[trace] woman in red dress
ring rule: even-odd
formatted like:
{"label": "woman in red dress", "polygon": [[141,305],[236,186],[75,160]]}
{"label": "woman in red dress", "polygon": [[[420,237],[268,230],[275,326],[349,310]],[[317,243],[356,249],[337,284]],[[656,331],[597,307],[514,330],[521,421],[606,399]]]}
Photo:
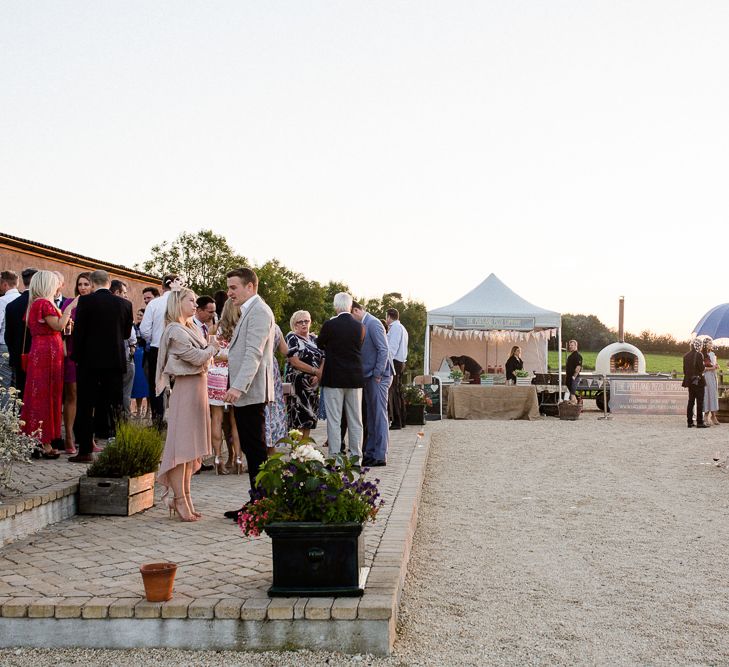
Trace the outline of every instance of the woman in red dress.
{"label": "woman in red dress", "polygon": [[41,442],[43,458],[56,458],[61,454],[50,445],[61,437],[61,416],[63,384],[64,353],[62,339],[62,332],[69,320],[75,303],[62,314],[52,301],[58,285],[58,278],[52,271],[39,271],[31,279],[29,308],[25,316],[32,339],[28,360],[26,387],[23,397],[24,402],[20,417],[24,421],[23,432],[35,436]]}

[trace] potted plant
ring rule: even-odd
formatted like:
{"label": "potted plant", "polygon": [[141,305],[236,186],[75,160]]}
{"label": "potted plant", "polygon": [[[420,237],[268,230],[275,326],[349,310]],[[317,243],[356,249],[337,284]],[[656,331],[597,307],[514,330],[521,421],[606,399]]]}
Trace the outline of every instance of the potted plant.
{"label": "potted plant", "polygon": [[432,405],[432,400],[421,387],[414,385],[407,385],[403,387],[403,396],[406,407],[405,423],[408,425],[424,425],[426,409]]}
{"label": "potted plant", "polygon": [[360,468],[356,457],[347,458],[341,455],[326,459],[310,438],[303,438],[301,432],[294,430],[278,442],[292,447],[290,455],[275,454],[263,464],[256,478],[257,488],[250,491],[251,499],[244,507],[239,517],[239,524],[245,536],[259,536],[263,530],[272,538],[273,584],[268,592],[269,596],[358,596],[363,594],[360,578],[360,571],[364,563],[363,523],[374,520],[382,503],[377,487],[378,479],[371,483],[365,479],[366,468]]}
{"label": "potted plant", "polygon": [[529,371],[521,369],[522,370],[515,370],[514,374],[516,378],[516,386],[526,386],[531,385],[531,374]]}
{"label": "potted plant", "polygon": [[155,474],[160,462],[164,443],[161,433],[154,427],[124,421],[117,425],[116,434],[79,481],[79,513],[128,516],[153,506]]}
{"label": "potted plant", "polygon": [[481,385],[493,386],[494,382],[494,377],[495,376],[484,373],[480,374]]}
{"label": "potted plant", "polygon": [[460,384],[465,374],[461,370],[457,368],[453,368],[450,372],[450,376],[454,383],[455,384]]}
{"label": "potted plant", "polygon": [[23,433],[21,429],[24,423],[20,418],[22,403],[15,388],[12,387],[8,389],[0,388],[0,486],[8,487],[11,481],[13,465],[16,462],[26,462],[30,461],[31,456],[38,443],[34,436]]}

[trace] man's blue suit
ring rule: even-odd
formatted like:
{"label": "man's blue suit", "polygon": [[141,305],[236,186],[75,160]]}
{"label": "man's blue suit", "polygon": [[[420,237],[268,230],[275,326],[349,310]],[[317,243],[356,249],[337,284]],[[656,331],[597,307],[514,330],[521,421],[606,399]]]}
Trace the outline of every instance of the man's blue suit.
{"label": "man's blue suit", "polygon": [[364,457],[380,461],[386,461],[389,441],[388,402],[388,392],[393,379],[394,369],[384,327],[380,320],[366,312],[361,324],[365,327],[365,336],[361,351],[363,374],[365,379],[364,394],[367,411],[367,438],[364,443],[363,450]]}

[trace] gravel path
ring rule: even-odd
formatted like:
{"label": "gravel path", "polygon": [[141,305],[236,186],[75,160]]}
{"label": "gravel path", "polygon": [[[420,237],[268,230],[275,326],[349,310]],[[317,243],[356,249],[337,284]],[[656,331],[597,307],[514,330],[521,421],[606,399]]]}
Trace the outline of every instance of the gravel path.
{"label": "gravel path", "polygon": [[401,609],[399,636],[393,656],[386,658],[302,652],[256,654],[167,651],[0,651],[0,663],[4,665],[265,665],[335,665],[358,664],[391,667],[408,665],[561,664],[729,664],[729,592],[726,581],[729,528],[727,519],[729,475],[711,464],[712,454],[719,448],[726,455],[729,426],[688,432],[680,418],[620,417],[604,423],[591,413],[576,423],[549,419],[536,422],[444,422],[435,428],[418,529]]}

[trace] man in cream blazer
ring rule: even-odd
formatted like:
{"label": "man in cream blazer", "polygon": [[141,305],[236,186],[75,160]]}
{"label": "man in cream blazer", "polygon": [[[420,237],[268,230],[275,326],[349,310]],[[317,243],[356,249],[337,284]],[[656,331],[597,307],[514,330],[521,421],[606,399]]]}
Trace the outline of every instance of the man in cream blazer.
{"label": "man in cream blazer", "polygon": [[[252,269],[240,268],[227,273],[228,295],[235,305],[241,308],[241,317],[234,331],[228,350],[229,388],[224,400],[234,406],[236,423],[242,448],[247,460],[251,486],[255,488],[255,479],[260,467],[267,457],[265,423],[265,404],[274,400],[273,352],[275,323],[272,311],[257,293],[258,287],[258,277]],[[225,512],[226,517],[236,519],[239,510]]]}

